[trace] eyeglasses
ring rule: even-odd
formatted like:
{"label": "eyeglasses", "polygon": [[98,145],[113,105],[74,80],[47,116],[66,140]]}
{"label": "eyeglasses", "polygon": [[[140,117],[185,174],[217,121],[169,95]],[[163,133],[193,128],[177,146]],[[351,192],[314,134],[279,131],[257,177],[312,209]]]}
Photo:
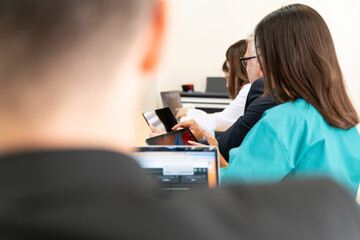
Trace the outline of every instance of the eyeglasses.
{"label": "eyeglasses", "polygon": [[255,56],[250,56],[252,57],[247,57],[239,58],[239,60],[245,69],[247,68],[248,59],[249,60],[254,58],[258,58]]}

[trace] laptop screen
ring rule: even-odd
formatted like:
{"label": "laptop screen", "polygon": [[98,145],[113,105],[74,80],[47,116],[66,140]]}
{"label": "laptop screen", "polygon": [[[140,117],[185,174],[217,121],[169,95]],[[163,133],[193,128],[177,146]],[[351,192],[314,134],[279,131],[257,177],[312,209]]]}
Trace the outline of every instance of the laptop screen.
{"label": "laptop screen", "polygon": [[132,154],[132,155],[142,168],[146,169],[151,180],[160,184],[162,189],[174,191],[175,190],[181,191],[199,188],[213,188],[219,185],[218,170],[218,158],[217,149],[213,147],[161,147],[158,146],[154,147],[142,147]]}

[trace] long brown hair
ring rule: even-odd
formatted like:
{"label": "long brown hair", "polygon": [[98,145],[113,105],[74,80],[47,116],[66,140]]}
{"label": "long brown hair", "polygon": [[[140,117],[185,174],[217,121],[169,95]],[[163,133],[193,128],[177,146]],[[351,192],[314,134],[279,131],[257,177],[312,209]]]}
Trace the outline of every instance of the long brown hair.
{"label": "long brown hair", "polygon": [[245,55],[247,47],[247,40],[243,39],[231,45],[228,49],[226,53],[226,58],[229,63],[229,75],[228,90],[229,94],[232,99],[235,99],[242,87],[249,82],[246,70],[242,65],[239,59]]}
{"label": "long brown hair", "polygon": [[[336,127],[344,129],[348,129],[356,125],[359,121],[358,116],[346,92],[343,75],[339,65],[330,31],[322,17],[313,9],[308,6],[300,4],[294,4],[282,8],[269,14],[256,26],[255,33],[255,41],[257,52],[264,75],[265,79],[265,94],[270,94],[281,102],[292,101],[301,98],[313,105],[329,124]],[[274,96],[274,89],[277,94],[278,98]]]}

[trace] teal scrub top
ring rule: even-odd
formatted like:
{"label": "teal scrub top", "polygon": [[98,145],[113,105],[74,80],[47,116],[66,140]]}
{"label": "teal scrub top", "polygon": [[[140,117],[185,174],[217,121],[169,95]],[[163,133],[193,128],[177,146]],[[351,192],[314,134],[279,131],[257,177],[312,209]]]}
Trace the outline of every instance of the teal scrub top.
{"label": "teal scrub top", "polygon": [[290,179],[316,177],[330,177],[349,189],[351,194],[356,195],[360,180],[360,136],[356,127],[346,130],[330,126],[313,106],[301,98],[293,102],[284,103],[266,111],[261,119],[247,135],[240,147],[232,149],[230,153],[229,167],[221,169],[221,176],[222,184],[266,182],[278,182]]}

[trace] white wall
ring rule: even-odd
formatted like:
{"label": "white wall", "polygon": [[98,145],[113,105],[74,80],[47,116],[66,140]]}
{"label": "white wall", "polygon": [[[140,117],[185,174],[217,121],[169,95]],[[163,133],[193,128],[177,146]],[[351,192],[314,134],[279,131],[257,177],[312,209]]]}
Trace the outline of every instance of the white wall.
{"label": "white wall", "polygon": [[[150,85],[144,110],[161,107],[159,92],[166,90],[181,90],[181,84],[195,83],[195,90],[205,90],[205,80],[207,76],[222,76],[221,66],[225,58],[225,51],[231,44],[240,39],[248,37],[252,32],[257,23],[267,14],[281,6],[296,2],[297,1],[270,0],[168,0],[168,27],[162,62],[156,79]],[[360,113],[360,13],[360,0],[331,1],[327,0],[303,0],[298,2],[311,6],[321,14],[327,23],[333,36],[339,59],[352,99]]]}

